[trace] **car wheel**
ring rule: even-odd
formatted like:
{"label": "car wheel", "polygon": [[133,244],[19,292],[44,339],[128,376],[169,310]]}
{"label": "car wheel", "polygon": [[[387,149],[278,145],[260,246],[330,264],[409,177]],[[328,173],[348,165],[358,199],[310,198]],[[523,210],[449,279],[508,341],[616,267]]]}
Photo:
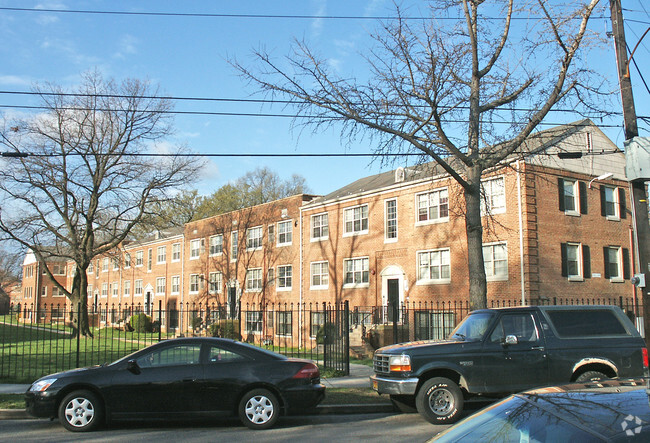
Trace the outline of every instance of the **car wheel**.
{"label": "car wheel", "polygon": [[393,405],[399,412],[406,413],[413,413],[417,412],[415,401],[415,397],[406,395],[390,395],[390,400]]}
{"label": "car wheel", "polygon": [[583,383],[591,381],[596,381],[609,379],[609,377],[602,373],[598,371],[587,371],[580,375],[576,380],[576,382],[581,383]]}
{"label": "car wheel", "polygon": [[256,389],[248,392],[244,395],[239,404],[239,415],[240,419],[244,425],[251,429],[267,429],[273,426],[279,418],[279,403],[275,395],[266,389]]}
{"label": "car wheel", "polygon": [[58,412],[59,419],[63,426],[69,431],[78,432],[92,431],[98,427],[102,421],[104,412],[102,403],[98,396],[89,391],[81,390],[83,391],[75,391],[67,395],[60,404]]}
{"label": "car wheel", "polygon": [[457,384],[446,378],[438,377],[427,380],[421,387],[416,396],[416,406],[419,413],[429,422],[435,424],[452,423],[457,421],[463,409],[464,399],[461,391]]}

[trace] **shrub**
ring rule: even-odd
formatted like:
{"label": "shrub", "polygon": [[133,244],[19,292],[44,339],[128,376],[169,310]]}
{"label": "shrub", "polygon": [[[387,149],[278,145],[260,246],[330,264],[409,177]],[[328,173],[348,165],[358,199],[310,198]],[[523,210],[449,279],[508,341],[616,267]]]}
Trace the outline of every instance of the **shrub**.
{"label": "shrub", "polygon": [[336,325],[332,323],[327,323],[326,325],[322,325],[317,332],[316,339],[317,344],[331,344],[335,342],[338,338],[338,333]]}
{"label": "shrub", "polygon": [[152,332],[152,318],[143,313],[139,313],[141,314],[136,314],[131,317],[129,323],[132,329],[136,332]]}
{"label": "shrub", "polygon": [[197,329],[200,327],[203,321],[201,317],[193,317],[191,322],[192,326],[192,329],[196,330]]}
{"label": "shrub", "polygon": [[217,322],[210,325],[210,332],[211,336],[216,337],[228,338],[236,340],[241,340],[241,336],[239,332],[239,321],[227,321],[223,320],[218,322]]}

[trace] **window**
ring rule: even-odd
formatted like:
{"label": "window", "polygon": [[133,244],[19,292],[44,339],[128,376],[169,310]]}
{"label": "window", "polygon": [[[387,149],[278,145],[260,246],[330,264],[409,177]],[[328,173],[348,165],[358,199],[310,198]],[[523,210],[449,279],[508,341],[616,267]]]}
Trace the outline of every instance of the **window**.
{"label": "window", "polygon": [[130,297],[131,284],[130,280],[127,280],[123,282],[123,293],[124,297]]}
{"label": "window", "polygon": [[263,228],[260,226],[258,227],[251,228],[247,230],[247,249],[250,250],[262,249]]}
{"label": "window", "polygon": [[625,219],[627,215],[625,190],[622,188],[617,188],[605,186],[600,186],[601,211],[601,215],[611,220]]}
{"label": "window", "polygon": [[483,246],[483,252],[485,271],[487,280],[489,281],[508,280],[508,274],[507,249],[507,243],[498,243],[496,244],[487,244]]}
{"label": "window", "polygon": [[289,221],[278,222],[278,246],[285,245],[292,245],[292,233],[293,221],[289,220]]}
{"label": "window", "polygon": [[119,259],[117,257],[113,257],[115,258],[112,258],[113,268],[113,270],[118,270],[119,268]]}
{"label": "window", "polygon": [[135,266],[138,267],[143,266],[143,251],[137,251],[136,254],[136,262]]}
{"label": "window", "polygon": [[191,293],[198,293],[199,291],[199,275],[197,274],[191,274],[190,276],[189,291]]}
{"label": "window", "polygon": [[52,289],[52,296],[55,297],[64,297],[65,295],[64,291],[59,288],[60,287],[54,286]]}
{"label": "window", "polygon": [[223,251],[223,235],[219,234],[220,235],[214,235],[210,237],[209,242],[209,252],[210,256],[221,255]]}
{"label": "window", "polygon": [[344,287],[364,286],[368,286],[369,280],[369,260],[368,256],[363,258],[357,258],[344,260]]}
{"label": "window", "polygon": [[238,231],[235,231],[231,233],[231,261],[235,261],[237,260],[238,252]]}
{"label": "window", "polygon": [[43,286],[41,292],[41,297],[47,297],[47,286]]}
{"label": "window", "polygon": [[426,222],[431,222],[444,221],[448,220],[449,213],[448,198],[448,192],[447,188],[441,189],[426,193],[416,195],[417,209],[417,220],[419,223]]}
{"label": "window", "polygon": [[277,335],[286,336],[292,336],[292,311],[279,311],[275,314],[277,314],[276,331]]}
{"label": "window", "polygon": [[363,205],[344,210],[344,234],[352,235],[353,234],[364,234],[368,232],[368,205]]}
{"label": "window", "polygon": [[481,214],[483,215],[504,213],[506,210],[505,186],[503,177],[486,180],[481,183],[482,192],[481,205]]}
{"label": "window", "polygon": [[124,268],[130,268],[131,266],[131,257],[130,253],[125,253],[124,258]]}
{"label": "window", "polygon": [[292,265],[286,265],[277,267],[278,277],[277,275],[278,283],[278,290],[290,290],[292,287]]}
{"label": "window", "polygon": [[417,253],[418,260],[418,284],[445,283],[450,283],[450,249],[441,249],[439,250],[422,251]]}
{"label": "window", "polygon": [[321,214],[315,215],[311,217],[311,240],[314,241],[327,240],[329,235],[328,220],[328,213]]}
{"label": "window", "polygon": [[397,241],[397,200],[393,199],[385,201],[385,241]]}
{"label": "window", "polygon": [[209,275],[209,291],[212,293],[221,293],[222,281],[222,273],[220,272],[211,272]]}
{"label": "window", "polygon": [[117,298],[119,295],[119,283],[117,282],[113,282],[111,286],[112,290],[112,296],[113,298]]}
{"label": "window", "polygon": [[428,310],[423,311],[415,311],[415,340],[439,340],[446,339],[454,329],[456,324],[455,319],[455,313],[451,312],[432,312]]}
{"label": "window", "polygon": [[140,278],[139,280],[135,280],[134,285],[134,295],[137,296],[142,296],[143,292],[143,282]]}
{"label": "window", "polygon": [[104,257],[102,261],[102,272],[108,272],[109,266],[109,259],[108,257]]}
{"label": "window", "polygon": [[604,277],[614,282],[621,282],[630,277],[630,266],[629,251],[627,248],[623,248],[616,246],[608,246],[603,248],[604,254]]}
{"label": "window", "polygon": [[245,329],[247,333],[260,333],[262,330],[262,325],[263,311],[246,311],[245,325]]}
{"label": "window", "polygon": [[209,349],[209,357],[208,361],[211,363],[218,363],[223,362],[223,363],[243,361],[249,358],[231,351],[215,346],[211,346]]}
{"label": "window", "polygon": [[575,216],[588,213],[587,202],[587,188],[585,183],[574,179],[558,178],[559,204],[559,209],[569,215],[573,215]]}
{"label": "window", "polygon": [[518,342],[538,342],[538,336],[537,329],[531,315],[523,313],[521,314],[506,314],[501,317],[495,328],[490,336],[490,341],[494,343],[504,343],[506,336],[513,335],[517,338]]}
{"label": "window", "polygon": [[560,337],[590,337],[620,335],[625,336],[629,334],[624,326],[611,309],[603,309],[570,309],[554,310],[550,309],[546,311],[548,317]]}
{"label": "window", "polygon": [[275,276],[274,272],[274,268],[269,268],[267,274],[267,283],[269,286],[273,286],[274,284]]}
{"label": "window", "polygon": [[152,269],[153,257],[153,251],[150,247],[148,250],[148,256],[147,269],[149,273]]}
{"label": "window", "polygon": [[165,294],[166,284],[166,278],[164,277],[158,277],[156,280],[156,294],[163,295]]}
{"label": "window", "polygon": [[[94,272],[94,266],[92,262],[93,261],[91,261],[88,266],[87,271],[90,275],[91,274]],[[31,268],[26,268],[25,277],[30,277],[29,272],[29,271]]]}
{"label": "window", "polygon": [[66,275],[66,265],[64,264],[52,264],[51,266],[50,264],[51,271],[53,275]]}
{"label": "window", "polygon": [[151,368],[167,366],[177,366],[196,365],[200,363],[200,358],[201,345],[180,344],[153,351],[142,356],[137,359],[137,365],[141,368]]}
{"label": "window", "polygon": [[201,249],[201,239],[194,239],[190,241],[190,260],[198,259],[200,255]]}
{"label": "window", "polygon": [[275,241],[275,226],[273,225],[269,225],[268,228],[268,240],[270,244],[274,243]]}
{"label": "window", "polygon": [[162,264],[166,263],[166,246],[159,246],[157,249],[157,264]]}
{"label": "window", "polygon": [[311,289],[324,289],[328,288],[329,280],[329,268],[327,260],[322,262],[317,262],[311,263]]}
{"label": "window", "polygon": [[258,292],[262,290],[262,268],[254,268],[246,270],[246,291],[251,292],[251,291]]}
{"label": "window", "polygon": [[325,322],[325,312],[313,312],[313,310],[310,314],[310,337],[316,338],[319,330],[324,326]]}
{"label": "window", "polygon": [[108,284],[109,283],[106,282],[102,283],[101,296],[102,298],[106,298],[108,295]]}
{"label": "window", "polygon": [[578,243],[561,243],[562,276],[575,281],[581,281],[585,278],[591,278],[590,252],[589,246]]}
{"label": "window", "polygon": [[179,243],[176,243],[172,244],[172,262],[176,262],[180,261],[181,255],[181,244]]}
{"label": "window", "polygon": [[174,294],[179,294],[180,292],[180,276],[172,276],[171,279],[171,293]]}

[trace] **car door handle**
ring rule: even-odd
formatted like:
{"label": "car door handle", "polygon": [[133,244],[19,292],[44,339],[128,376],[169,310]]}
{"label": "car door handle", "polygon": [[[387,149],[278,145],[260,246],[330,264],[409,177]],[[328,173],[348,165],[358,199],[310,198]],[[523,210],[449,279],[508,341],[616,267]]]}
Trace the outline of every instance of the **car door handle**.
{"label": "car door handle", "polygon": [[544,351],[544,347],[542,346],[533,346],[532,348],[531,346],[531,350],[535,350]]}

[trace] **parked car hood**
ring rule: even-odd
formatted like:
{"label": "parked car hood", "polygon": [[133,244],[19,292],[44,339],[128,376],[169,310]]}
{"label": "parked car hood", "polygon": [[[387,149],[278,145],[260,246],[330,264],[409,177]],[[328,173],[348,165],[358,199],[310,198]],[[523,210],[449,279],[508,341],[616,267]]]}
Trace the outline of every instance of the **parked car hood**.
{"label": "parked car hood", "polygon": [[416,354],[422,351],[431,352],[448,352],[455,347],[461,348],[470,341],[448,340],[425,340],[423,341],[418,341],[396,344],[383,347],[377,350],[376,353],[396,354],[407,353],[411,354],[414,353]]}

